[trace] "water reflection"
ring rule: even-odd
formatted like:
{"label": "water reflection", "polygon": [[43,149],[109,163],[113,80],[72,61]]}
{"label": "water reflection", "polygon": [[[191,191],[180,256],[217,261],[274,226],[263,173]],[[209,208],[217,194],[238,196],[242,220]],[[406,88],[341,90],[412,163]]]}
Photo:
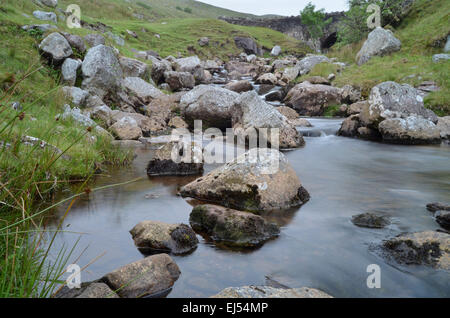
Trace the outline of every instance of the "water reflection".
{"label": "water reflection", "polygon": [[[306,137],[307,147],[285,153],[312,199],[302,208],[264,216],[268,221],[277,223],[282,227],[280,237],[251,252],[225,249],[199,236],[200,244],[191,255],[173,257],[183,273],[168,297],[208,297],[227,287],[266,283],[266,276],[281,284],[293,287],[309,286],[321,289],[337,297],[450,297],[450,282],[448,273],[421,266],[400,266],[389,263],[370,248],[385,239],[407,231],[435,230],[439,227],[425,208],[426,203],[437,201],[448,201],[450,190],[450,146],[405,147],[338,137],[328,133],[339,128],[339,120],[311,119],[316,131],[324,131],[323,137]],[[141,221],[146,220],[189,224],[189,215],[196,202],[182,199],[176,195],[178,188],[192,181],[196,177],[182,177],[146,178],[145,168],[152,155],[152,150],[143,148],[137,151],[138,156],[131,167],[109,171],[109,175],[97,178],[94,185],[99,186],[126,181],[138,177],[145,177],[138,182],[93,193],[78,200],[62,225],[67,230],[88,233],[81,236],[77,254],[89,246],[78,262],[82,266],[102,253],[107,254],[83,272],[83,281],[94,280],[122,265],[141,259],[142,255],[135,247],[128,231]],[[355,227],[350,221],[352,215],[375,210],[392,218],[392,224],[384,229],[378,230]],[[382,271],[382,289],[368,289],[366,285],[368,264],[379,264]],[[70,233],[62,233],[57,237],[56,246],[73,244],[80,236]],[[63,206],[49,219],[50,227],[66,212]],[[206,166],[205,174],[216,167]]]}

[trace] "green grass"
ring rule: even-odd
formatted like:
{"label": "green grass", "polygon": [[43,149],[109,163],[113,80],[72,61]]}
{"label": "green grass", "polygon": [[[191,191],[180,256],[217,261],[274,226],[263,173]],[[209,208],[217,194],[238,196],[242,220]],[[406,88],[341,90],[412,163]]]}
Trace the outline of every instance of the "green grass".
{"label": "green grass", "polygon": [[[447,36],[450,32],[450,2],[445,0],[417,0],[412,11],[408,16],[393,33],[402,41],[402,47],[400,51],[388,56],[372,58],[369,62],[361,66],[357,66],[355,62],[356,55],[362,45],[362,42],[348,46],[338,47],[331,51],[329,55],[351,64],[336,79],[335,83],[339,86],[350,84],[361,87],[364,98],[367,97],[372,87],[384,81],[395,81],[401,83],[405,83],[415,86],[424,81],[435,81],[441,89],[439,92],[431,93],[425,100],[425,105],[441,116],[450,115],[450,62],[432,63],[432,54],[442,53],[442,46],[445,42]],[[440,42],[440,47],[435,44]]]}

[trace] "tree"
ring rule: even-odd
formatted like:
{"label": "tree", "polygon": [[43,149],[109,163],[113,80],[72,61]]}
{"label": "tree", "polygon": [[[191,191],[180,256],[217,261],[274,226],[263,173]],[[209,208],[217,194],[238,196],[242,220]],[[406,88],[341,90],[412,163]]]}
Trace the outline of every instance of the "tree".
{"label": "tree", "polygon": [[345,16],[339,24],[338,29],[338,41],[344,44],[354,43],[363,39],[367,34],[370,31],[367,25],[367,18],[371,15],[367,11],[367,7],[371,4],[375,4],[380,7],[381,21],[382,26],[391,25],[396,25],[400,20],[404,12],[404,5],[403,7],[404,0],[349,0],[349,11],[346,12]]}
{"label": "tree", "polygon": [[306,26],[312,38],[316,39],[321,38],[324,34],[324,29],[327,25],[331,23],[332,19],[330,18],[326,20],[326,15],[323,9],[315,11],[315,5],[310,2],[300,13],[301,22]]}

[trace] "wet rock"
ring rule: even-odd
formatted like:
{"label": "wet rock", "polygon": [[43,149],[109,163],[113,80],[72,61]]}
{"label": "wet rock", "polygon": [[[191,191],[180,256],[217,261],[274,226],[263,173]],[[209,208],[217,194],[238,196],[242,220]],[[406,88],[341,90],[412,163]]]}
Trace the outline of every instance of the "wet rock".
{"label": "wet rock", "polygon": [[89,34],[84,37],[84,39],[88,44],[92,48],[99,45],[105,45],[106,42],[104,37],[103,36],[99,34],[93,33],[94,34]]}
{"label": "wet rock", "polygon": [[271,55],[276,57],[280,55],[282,50],[281,47],[277,45],[278,46],[273,47],[272,52],[271,50]]}
{"label": "wet rock", "polygon": [[346,114],[349,116],[355,115],[361,113],[365,107],[368,107],[368,102],[366,101],[360,101],[362,102],[357,102],[350,105],[346,110]]}
{"label": "wet rock", "polygon": [[98,95],[102,100],[107,94],[109,95],[116,96],[118,91],[121,89],[121,80],[123,76],[123,72],[112,48],[102,45],[98,45],[88,50],[82,65],[83,80],[82,84],[82,88],[88,91],[93,95]]}
{"label": "wet rock", "polygon": [[358,53],[356,57],[357,64],[360,65],[364,64],[370,60],[374,56],[383,56],[401,50],[401,43],[393,34],[390,30],[388,30],[378,27],[371,32],[370,32],[367,39],[364,43],[362,48]]}
{"label": "wet rock", "polygon": [[63,32],[64,33],[61,33],[66,39],[72,48],[76,50],[78,52],[82,54],[85,53],[86,49],[86,47],[83,38],[77,35],[75,35]]}
{"label": "wet rock", "polygon": [[235,81],[231,82],[224,86],[224,88],[235,92],[240,93],[244,92],[251,91],[254,89],[252,85],[249,81],[245,80],[240,80],[242,81]]}
{"label": "wet rock", "polygon": [[145,63],[138,60],[125,57],[124,58],[123,56],[119,58],[119,62],[122,68],[124,78],[125,77],[138,77],[144,79],[148,79],[150,75],[150,69],[149,65]]}
{"label": "wet rock", "polygon": [[111,288],[118,291],[119,296],[123,298],[137,298],[146,297],[166,292],[171,288],[180,275],[180,270],[174,261],[166,254],[154,255],[124,266],[104,276],[102,280]]}
{"label": "wet rock", "polygon": [[439,117],[438,119],[437,128],[439,129],[440,133],[442,139],[445,139],[450,140],[450,116],[445,116],[447,117]]}
{"label": "wet rock", "polygon": [[352,223],[360,227],[373,228],[383,228],[390,224],[390,220],[386,217],[372,213],[366,213],[362,214],[356,215],[352,217]]}
{"label": "wet rock", "polygon": [[393,118],[387,119],[381,122],[378,127],[384,141],[389,143],[415,145],[413,144],[437,144],[441,142],[440,131],[434,123],[421,117],[414,116],[410,116],[405,119],[401,118]]}
{"label": "wet rock", "polygon": [[256,81],[257,84],[264,84],[273,85],[277,84],[278,80],[276,76],[274,74],[270,73],[266,73],[266,74],[261,75]]}
{"label": "wet rock", "polygon": [[39,11],[38,10],[33,12],[33,16],[37,19],[47,21],[51,21],[56,24],[57,22],[57,17],[55,13],[51,12],[47,12]]}
{"label": "wet rock", "polygon": [[136,225],[130,232],[136,246],[141,252],[146,253],[160,252],[162,251],[175,254],[185,254],[191,251],[197,247],[198,240],[194,231],[189,226],[182,224],[170,224],[154,221],[143,221]]}
{"label": "wet rock", "polygon": [[223,290],[218,294],[211,298],[331,298],[333,297],[319,290],[311,288],[304,287],[291,289],[277,288],[266,286],[247,286],[243,287],[233,287],[227,288]]}
{"label": "wet rock", "polygon": [[431,203],[426,205],[427,210],[431,212],[442,211],[450,211],[450,204],[448,204],[436,202],[437,203]]}
{"label": "wet rock", "polygon": [[392,239],[388,240],[383,243],[384,248],[398,263],[410,265],[428,265],[439,269],[450,270],[450,235],[446,233],[430,231],[426,232],[422,232],[402,234]]}
{"label": "wet rock", "polygon": [[280,90],[276,91],[274,91],[270,93],[265,96],[265,100],[269,102],[280,101],[282,101],[284,99],[284,95],[282,91]]}
{"label": "wet rock", "polygon": [[235,37],[234,39],[235,43],[238,48],[243,49],[246,54],[250,54],[261,55],[261,51],[258,47],[257,43],[251,38],[247,37]]}
{"label": "wet rock", "polygon": [[226,89],[213,86],[203,85],[199,85],[182,97],[180,103],[181,112],[188,124],[193,128],[193,120],[203,120],[203,128],[213,127],[221,129],[231,128],[232,110],[231,110],[235,100],[239,97],[239,94]]}
{"label": "wet rock", "polygon": [[172,176],[197,175],[203,173],[203,168],[202,147],[198,144],[194,142],[182,141],[173,141],[166,144],[156,152],[153,158],[149,163],[147,169],[147,175],[152,176],[170,175]]}
{"label": "wet rock", "polygon": [[388,118],[405,118],[411,115],[419,115],[437,124],[438,117],[431,111],[424,107],[423,99],[418,90],[407,84],[402,85],[395,82],[384,82],[372,88],[369,98],[369,111],[371,118],[371,122],[376,123]]}
{"label": "wet rock", "polygon": [[436,220],[439,225],[440,225],[445,229],[450,230],[450,211],[437,211],[435,215]]}
{"label": "wet rock", "polygon": [[304,82],[293,87],[288,93],[285,100],[287,106],[291,107],[297,110],[300,115],[311,116],[319,116],[323,114],[328,106],[331,106],[341,104],[341,89],[326,85],[314,85],[308,82]]}
{"label": "wet rock", "polygon": [[202,205],[194,208],[190,216],[190,224],[194,230],[210,237],[214,240],[228,246],[239,247],[256,247],[261,245],[266,241],[279,235],[279,228],[274,224],[267,223],[262,217],[251,213],[234,210],[214,205]]}
{"label": "wet rock", "polygon": [[[233,127],[236,133],[246,135],[256,130],[259,136],[266,138],[271,145],[278,145],[282,149],[303,147],[305,143],[301,134],[297,131],[295,127],[291,125],[286,117],[279,112],[272,106],[264,102],[254,90],[250,92],[242,93],[235,101],[232,111],[232,119]],[[272,129],[277,129],[279,134],[278,140],[272,138],[272,134],[276,131]]]}
{"label": "wet rock", "polygon": [[340,136],[349,137],[353,137],[357,136],[357,132],[360,127],[360,122],[359,115],[352,115],[344,120],[339,130],[338,135]]}
{"label": "wet rock", "polygon": [[62,65],[61,70],[61,77],[62,83],[70,86],[74,86],[76,82],[78,70],[79,70],[82,64],[80,61],[69,58],[67,58]]}
{"label": "wet rock", "polygon": [[109,286],[102,282],[94,282],[90,283],[83,283],[80,289],[74,288],[75,289],[70,289],[65,285],[58,293],[53,296],[55,298],[98,298],[102,299],[107,298],[120,298]]}
{"label": "wet rock", "polygon": [[73,52],[71,47],[67,41],[60,33],[54,32],[49,35],[40,43],[39,48],[43,53],[53,64],[57,65],[63,62],[67,58],[71,56]]}
{"label": "wet rock", "polygon": [[324,62],[331,63],[331,60],[325,56],[321,55],[311,55],[304,58],[300,61],[299,61],[295,67],[299,70],[299,75],[304,75],[310,72],[317,64],[324,63]]}
{"label": "wet rock", "polygon": [[190,89],[194,88],[195,84],[195,80],[194,75],[188,72],[180,72],[170,71],[164,73],[164,77],[166,82],[170,87],[171,91],[178,91],[182,89]]}
{"label": "wet rock", "polygon": [[310,198],[308,192],[302,186],[299,179],[283,154],[274,149],[265,149],[255,148],[219,168],[183,187],[179,193],[184,197],[191,197],[196,199],[219,204],[234,209],[259,213],[257,212],[285,209],[306,203]]}
{"label": "wet rock", "polygon": [[143,136],[141,128],[138,125],[137,121],[130,117],[123,117],[115,123],[109,128],[112,133],[120,140],[137,140]]}
{"label": "wet rock", "polygon": [[127,77],[122,80],[121,84],[127,94],[132,98],[137,99],[137,104],[145,105],[149,103],[154,99],[158,98],[164,95],[161,91],[149,83],[138,77]]}

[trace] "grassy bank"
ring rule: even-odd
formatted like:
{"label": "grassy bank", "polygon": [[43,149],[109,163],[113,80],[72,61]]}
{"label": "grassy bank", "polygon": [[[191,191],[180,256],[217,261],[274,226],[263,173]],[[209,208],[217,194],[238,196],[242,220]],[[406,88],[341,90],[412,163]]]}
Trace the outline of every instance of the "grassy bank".
{"label": "grassy bank", "polygon": [[[450,33],[450,2],[445,0],[417,0],[410,13],[397,29],[393,30],[395,35],[403,43],[400,51],[388,56],[372,58],[369,62],[361,66],[356,65],[355,60],[356,55],[363,43],[334,48],[328,55],[350,64],[336,79],[336,84],[340,86],[347,84],[351,84],[361,87],[364,96],[367,97],[372,87],[384,81],[395,81],[401,83],[405,83],[415,86],[424,81],[435,81],[442,90],[430,94],[425,100],[425,105],[440,115],[450,115],[450,76],[450,62],[432,63],[432,55],[442,53],[447,37]],[[321,68],[313,70],[312,75],[326,75]]]}

